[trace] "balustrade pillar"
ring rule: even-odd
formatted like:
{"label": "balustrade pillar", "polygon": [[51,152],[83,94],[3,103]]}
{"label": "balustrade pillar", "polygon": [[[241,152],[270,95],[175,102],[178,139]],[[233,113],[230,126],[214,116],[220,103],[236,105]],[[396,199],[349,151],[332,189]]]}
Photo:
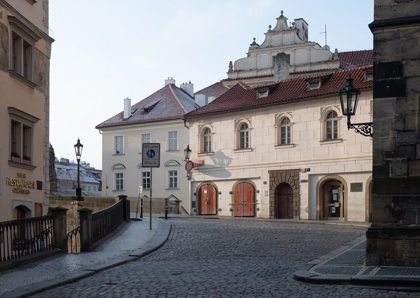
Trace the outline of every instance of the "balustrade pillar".
{"label": "balustrade pillar", "polygon": [[87,252],[92,250],[93,242],[92,220],[92,211],[94,210],[87,208],[80,208],[82,209],[78,209],[80,221],[80,251],[83,252]]}
{"label": "balustrade pillar", "polygon": [[67,251],[67,225],[66,214],[68,209],[67,209],[63,207],[57,207],[52,209],[52,214],[54,217],[53,221],[54,223],[54,243],[55,247],[60,249],[64,251]]}

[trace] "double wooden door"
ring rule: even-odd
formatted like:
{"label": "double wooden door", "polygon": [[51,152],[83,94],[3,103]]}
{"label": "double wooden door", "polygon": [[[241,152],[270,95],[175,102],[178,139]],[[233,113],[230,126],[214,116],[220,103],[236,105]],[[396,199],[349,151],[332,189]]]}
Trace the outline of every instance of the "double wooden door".
{"label": "double wooden door", "polygon": [[198,194],[198,215],[216,215],[217,213],[217,191],[215,186],[211,184],[204,184],[199,187]]}
{"label": "double wooden door", "polygon": [[255,191],[254,187],[251,183],[245,182],[241,182],[235,185],[233,196],[233,202],[232,206],[233,212],[233,216],[238,217],[251,217],[255,216]]}

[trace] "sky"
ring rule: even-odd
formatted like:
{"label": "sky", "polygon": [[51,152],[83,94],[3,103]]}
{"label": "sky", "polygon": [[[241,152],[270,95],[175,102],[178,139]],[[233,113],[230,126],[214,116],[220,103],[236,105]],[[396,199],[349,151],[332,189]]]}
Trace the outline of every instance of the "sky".
{"label": "sky", "polygon": [[296,18],[304,18],[309,25],[309,40],[325,45],[325,24],[327,28],[327,43],[333,52],[336,47],[340,51],[373,49],[373,36],[367,25],[373,21],[373,0],[354,0],[350,2],[339,0],[130,0],[78,0],[66,1],[54,0],[50,2],[50,34],[55,40],[52,47],[50,87],[50,141],[58,158],[64,157],[75,161],[74,146],[78,137],[84,146],[82,160],[102,170],[102,138],[95,126],[123,110],[123,99],[129,96],[134,104],[163,87],[165,78],[172,77],[176,80],[176,85],[190,81],[194,84],[195,92],[227,77],[228,63],[245,56],[254,37],[257,43],[262,43],[269,25],[275,26],[276,20],[282,10],[291,23]]}

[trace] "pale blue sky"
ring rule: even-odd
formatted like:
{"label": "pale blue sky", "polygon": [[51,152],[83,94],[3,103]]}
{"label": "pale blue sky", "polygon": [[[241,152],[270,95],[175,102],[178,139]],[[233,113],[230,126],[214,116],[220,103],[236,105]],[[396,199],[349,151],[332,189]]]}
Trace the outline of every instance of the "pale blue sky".
{"label": "pale blue sky", "polygon": [[57,157],[75,158],[73,146],[79,137],[84,146],[83,159],[97,168],[102,168],[101,149],[101,136],[94,126],[123,110],[123,98],[130,97],[134,104],[162,87],[167,76],[174,77],[177,85],[187,81],[193,82],[196,91],[225,78],[229,62],[245,56],[253,37],[261,44],[269,25],[274,26],[282,9],[291,22],[297,18],[304,18],[309,25],[309,39],[324,45],[323,25],[327,25],[328,43],[332,51],[336,48],[340,51],[372,49],[372,35],[367,25],[373,21],[373,0],[355,0],[351,1],[333,0],[158,0],[151,1],[143,0],[73,0],[69,1],[50,1],[50,33],[55,40],[52,50],[51,67],[51,92],[50,139]]}

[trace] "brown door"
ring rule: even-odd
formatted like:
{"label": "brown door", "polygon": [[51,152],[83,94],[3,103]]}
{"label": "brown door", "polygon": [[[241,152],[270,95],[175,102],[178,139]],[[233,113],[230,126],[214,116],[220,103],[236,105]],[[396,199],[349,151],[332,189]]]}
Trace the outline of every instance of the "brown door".
{"label": "brown door", "polygon": [[198,191],[198,215],[216,215],[217,213],[217,191],[215,186],[210,184],[203,184],[205,185],[201,185]]}
{"label": "brown door", "polygon": [[255,216],[255,193],[253,185],[249,183],[245,182],[241,182],[236,185],[234,190],[233,205],[233,216],[238,217],[251,217]]}
{"label": "brown door", "polygon": [[276,209],[275,218],[292,219],[293,217],[293,190],[291,186],[289,184],[285,183],[281,183],[276,187],[275,192],[275,211]]}

